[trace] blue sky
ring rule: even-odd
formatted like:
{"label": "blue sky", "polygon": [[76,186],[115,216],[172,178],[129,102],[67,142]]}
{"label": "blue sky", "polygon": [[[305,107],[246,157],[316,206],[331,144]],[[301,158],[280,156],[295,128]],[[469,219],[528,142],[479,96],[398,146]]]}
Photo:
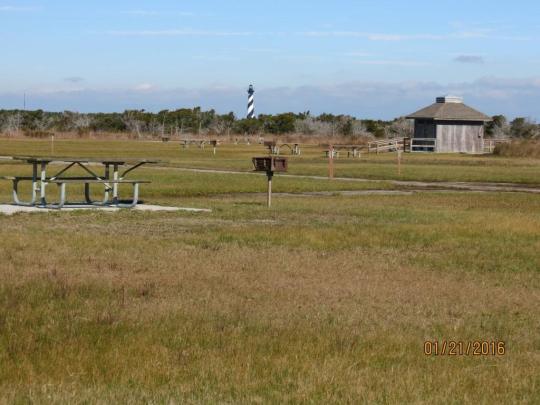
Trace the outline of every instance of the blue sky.
{"label": "blue sky", "polygon": [[464,96],[466,102],[489,114],[540,118],[540,5],[538,1],[391,1],[245,0],[153,1],[31,1],[0,0],[0,108],[20,107],[26,91],[30,109],[93,111],[121,111],[128,108],[155,110],[199,105],[223,112],[233,111],[239,115],[245,115],[246,89],[251,82],[255,85],[257,113],[300,111],[347,113],[362,118],[391,118],[409,113],[433,101],[436,96],[448,93]]}

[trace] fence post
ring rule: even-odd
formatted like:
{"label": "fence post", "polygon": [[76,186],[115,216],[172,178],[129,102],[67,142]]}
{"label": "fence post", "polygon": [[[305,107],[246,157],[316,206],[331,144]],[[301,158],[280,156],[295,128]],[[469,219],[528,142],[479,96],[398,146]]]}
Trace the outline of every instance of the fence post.
{"label": "fence post", "polygon": [[334,167],[333,163],[334,157],[334,147],[335,146],[331,145],[329,147],[329,169],[328,167],[329,175],[329,179],[333,179],[334,177]]}

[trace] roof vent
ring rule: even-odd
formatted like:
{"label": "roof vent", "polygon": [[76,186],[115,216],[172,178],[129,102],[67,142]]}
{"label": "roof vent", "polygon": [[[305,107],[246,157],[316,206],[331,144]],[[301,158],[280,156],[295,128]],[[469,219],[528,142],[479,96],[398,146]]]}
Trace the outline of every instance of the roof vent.
{"label": "roof vent", "polygon": [[453,96],[446,95],[448,96],[437,97],[436,99],[436,103],[458,103],[462,104],[463,102],[463,97]]}

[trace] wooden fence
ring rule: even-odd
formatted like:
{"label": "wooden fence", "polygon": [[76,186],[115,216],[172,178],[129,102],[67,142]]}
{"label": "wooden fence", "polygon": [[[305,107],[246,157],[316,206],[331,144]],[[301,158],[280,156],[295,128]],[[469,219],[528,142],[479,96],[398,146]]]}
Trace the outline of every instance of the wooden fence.
{"label": "wooden fence", "polygon": [[484,153],[493,153],[495,148],[498,144],[506,143],[510,142],[510,138],[500,138],[496,139],[488,138],[489,139],[484,139]]}
{"label": "wooden fence", "polygon": [[389,139],[372,141],[368,143],[367,148],[368,153],[375,153],[377,154],[387,152],[402,151],[406,150],[409,145],[410,138],[398,137],[400,138],[393,138]]}

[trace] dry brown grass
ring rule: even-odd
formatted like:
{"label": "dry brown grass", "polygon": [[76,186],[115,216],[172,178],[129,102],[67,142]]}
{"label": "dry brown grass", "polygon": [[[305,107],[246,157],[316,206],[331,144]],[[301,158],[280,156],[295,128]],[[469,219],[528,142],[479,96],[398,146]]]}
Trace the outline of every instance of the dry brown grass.
{"label": "dry brown grass", "polygon": [[[181,134],[164,134],[173,142],[188,139],[204,139],[211,140],[216,139],[225,144],[232,144],[238,141],[244,143],[247,139],[252,144],[257,144],[262,138],[266,141],[270,141],[274,140],[280,143],[298,143],[306,145],[331,144],[364,144],[374,138],[365,136],[356,136],[356,137],[337,135],[333,136],[327,135],[307,135],[296,133],[279,135],[267,134],[253,135],[235,134],[225,135],[186,133]],[[134,133],[120,132],[116,133],[112,132],[100,132],[88,131],[83,133],[73,132],[53,132],[49,131],[47,137],[39,136],[32,137],[27,133],[21,132],[0,132],[0,138],[26,140],[37,139],[49,139],[52,133],[56,140],[110,140],[151,141],[161,141],[161,134],[156,134],[144,133],[139,136]]]}
{"label": "dry brown grass", "polygon": [[[50,131],[45,131],[42,133],[48,135],[45,137],[36,132],[36,136],[32,136],[32,132],[26,132],[21,131],[17,132],[1,132],[0,137],[13,140],[21,140],[44,139],[49,140],[52,134],[56,140],[76,140],[80,139],[89,140],[138,140],[135,134],[126,133],[104,132],[99,132],[89,131],[81,133],[73,131],[66,132]],[[158,137],[147,136],[149,137],[141,138],[143,140],[157,139]]]}
{"label": "dry brown grass", "polygon": [[[0,216],[0,402],[93,403],[139,402],[176,403],[534,403],[540,402],[540,278],[540,201],[535,195],[516,193],[422,193],[413,195],[305,198],[276,196],[273,210],[264,207],[264,195],[251,194],[264,188],[264,178],[246,175],[185,173],[163,168],[141,170],[142,177],[154,180],[142,193],[152,203],[213,208],[212,214],[120,212],[116,214],[85,212]],[[199,148],[179,151],[178,146],[153,143],[59,141],[57,154],[149,156],[152,152],[180,163],[234,167],[247,161],[260,147],[223,147],[215,159]],[[453,171],[483,171],[480,175],[503,169],[511,176],[521,177],[523,163],[532,174],[536,165],[516,159],[410,156],[410,161],[432,162],[417,173],[448,167]],[[503,356],[426,357],[423,352],[424,340],[485,340],[506,341],[507,353]],[[276,177],[277,191],[342,190],[343,183]],[[47,142],[1,142],[6,154],[49,153]],[[386,164],[378,159],[371,165],[352,162],[364,176],[367,168],[380,175]],[[315,162],[321,151],[307,149],[308,162],[296,161],[300,167]],[[1,164],[2,175],[29,169],[11,164]],[[9,199],[9,183],[0,185],[0,198]]]}
{"label": "dry brown grass", "polygon": [[[539,239],[538,202],[520,194],[492,195],[437,194],[416,196],[348,198],[332,197],[311,200],[279,199],[277,210],[268,211],[248,196],[206,201],[216,210],[211,216],[122,213],[117,215],[81,213],[1,218],[0,324],[3,332],[0,336],[0,389],[8,401],[107,402],[273,402],[484,403],[535,402],[538,398],[540,359],[538,341],[540,285],[537,275]],[[425,357],[422,346],[426,339],[505,340],[508,354],[501,357]],[[500,250],[505,244],[512,247],[506,253]]]}
{"label": "dry brown grass", "polygon": [[496,146],[493,154],[506,157],[515,157],[536,158],[540,158],[540,140],[515,140],[509,143],[503,143]]}

